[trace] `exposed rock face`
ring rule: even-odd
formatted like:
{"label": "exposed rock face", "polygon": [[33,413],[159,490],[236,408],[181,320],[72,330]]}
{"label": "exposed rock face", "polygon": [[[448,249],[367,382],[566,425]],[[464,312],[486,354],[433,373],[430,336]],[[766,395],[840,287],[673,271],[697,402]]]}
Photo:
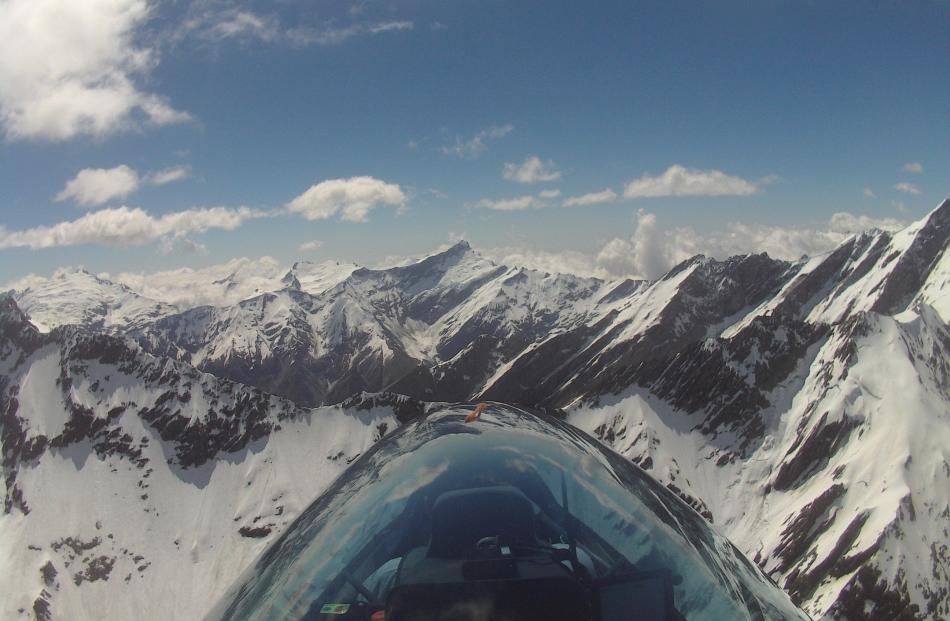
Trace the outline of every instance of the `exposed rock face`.
{"label": "exposed rock face", "polygon": [[127,339],[70,326],[40,334],[9,297],[0,298],[0,424],[3,453],[3,508],[0,514],[0,549],[18,571],[4,577],[4,597],[0,603],[0,618],[18,618],[21,609],[40,619],[198,618],[242,568],[274,537],[349,463],[390,429],[425,412],[426,406],[402,395],[366,394],[353,396],[346,405],[311,410],[251,387],[203,373],[182,362],[148,355]]}
{"label": "exposed rock face", "polygon": [[[950,616],[950,330],[950,201],[898,234],[875,231],[851,238],[827,255],[790,263],[755,254],[719,261],[696,256],[657,281],[605,281],[498,266],[463,243],[417,263],[384,271],[298,263],[273,290],[229,306],[177,309],[143,301],[89,274],[74,274],[55,287],[0,297],[0,391],[5,519],[19,519],[17,530],[0,525],[0,545],[35,570],[21,582],[17,607],[56,619],[63,590],[123,586],[137,606],[147,578],[164,580],[186,565],[203,586],[234,572],[370,443],[431,407],[426,402],[491,399],[539,407],[560,414],[628,457],[714,522],[816,618],[942,619]],[[53,531],[37,525],[56,523],[46,481],[63,480],[62,501],[76,512]],[[130,532],[94,507],[120,514],[132,506],[150,534]],[[56,316],[56,292],[78,290],[91,293]],[[114,481],[118,500],[92,485],[87,497],[75,491],[98,478]],[[196,616],[198,596],[183,601],[180,616]],[[38,331],[25,307],[42,317]],[[224,559],[222,545],[240,551]],[[56,327],[64,318],[81,324]]]}

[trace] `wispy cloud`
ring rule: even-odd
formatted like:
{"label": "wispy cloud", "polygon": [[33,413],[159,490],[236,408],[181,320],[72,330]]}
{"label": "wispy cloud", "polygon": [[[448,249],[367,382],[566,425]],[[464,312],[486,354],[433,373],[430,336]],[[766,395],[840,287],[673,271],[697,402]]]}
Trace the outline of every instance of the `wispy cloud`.
{"label": "wispy cloud", "polygon": [[616,202],[619,197],[616,192],[609,188],[602,191],[590,193],[574,197],[567,198],[563,203],[563,207],[591,206],[595,205]]}
{"label": "wispy cloud", "polygon": [[550,200],[560,196],[560,190],[555,189],[542,191],[535,195],[526,195],[513,198],[493,200],[491,199],[483,199],[473,204],[475,207],[489,209],[497,211],[521,211],[525,210],[549,208],[555,206]]}
{"label": "wispy cloud", "polygon": [[908,162],[903,165],[902,170],[909,173],[916,174],[921,174],[923,171],[923,167],[921,163],[917,162]]}
{"label": "wispy cloud", "polygon": [[532,209],[540,209],[550,205],[538,196],[532,195],[526,195],[514,198],[494,200],[487,199],[483,199],[475,205],[482,208],[500,211],[516,211]]}
{"label": "wispy cloud", "polygon": [[538,156],[529,156],[522,164],[510,163],[505,163],[503,171],[503,178],[508,180],[526,184],[555,181],[561,179],[561,174],[554,162],[549,160],[544,162]]}
{"label": "wispy cloud", "polygon": [[863,193],[864,197],[874,199],[872,198],[876,198],[876,194],[875,193],[871,188],[867,187],[863,188]]}
{"label": "wispy cloud", "polygon": [[445,155],[454,156],[464,158],[475,158],[482,154],[487,148],[488,142],[500,139],[511,133],[514,129],[513,125],[508,124],[498,126],[494,125],[480,131],[471,138],[466,141],[457,136],[453,145],[440,147],[440,152]]}
{"label": "wispy cloud", "polygon": [[342,26],[331,24],[314,27],[303,26],[287,29],[281,36],[296,46],[306,46],[313,45],[328,46],[339,45],[355,37],[411,30],[414,29],[414,22],[404,20],[394,21],[358,23]]}
{"label": "wispy cloud", "polygon": [[0,4],[0,57],[11,61],[0,63],[0,122],[8,138],[64,141],[83,134],[101,137],[138,126],[141,120],[150,125],[163,125],[188,121],[189,115],[176,109],[163,97],[140,88],[159,61],[155,50],[137,41],[138,30],[150,19],[151,4],[140,0],[114,0],[107,2],[74,2],[59,0],[8,0]]}
{"label": "wispy cloud", "polygon": [[408,200],[406,195],[398,184],[387,183],[369,176],[362,176],[343,179],[327,180],[314,185],[286,205],[287,211],[299,214],[309,220],[327,219],[339,214],[341,220],[356,222],[366,222],[370,211],[382,205],[390,205],[399,208],[404,206]]}
{"label": "wispy cloud", "polygon": [[280,25],[275,17],[262,15],[243,8],[231,6],[216,7],[212,9],[198,5],[192,5],[195,7],[187,18],[182,23],[177,37],[191,36],[208,41],[220,41],[228,39],[254,39],[267,42],[277,39],[280,34]]}
{"label": "wispy cloud", "polygon": [[407,20],[372,21],[363,16],[364,11],[349,11],[351,21],[342,24],[335,20],[315,24],[297,23],[290,25],[282,21],[279,15],[256,12],[241,4],[228,2],[194,3],[188,10],[186,17],[172,38],[175,42],[187,38],[207,43],[219,43],[226,40],[241,41],[254,41],[268,43],[282,43],[300,47],[315,45],[326,46],[338,45],[356,37],[411,30],[415,27],[414,22]]}
{"label": "wispy cloud", "polygon": [[190,175],[191,171],[190,167],[186,166],[176,166],[152,172],[147,175],[145,179],[146,183],[157,186],[164,185],[182,180],[186,178]]}
{"label": "wispy cloud", "polygon": [[921,192],[915,184],[907,182],[900,182],[893,186],[895,190],[905,193],[915,195],[921,194]]}
{"label": "wispy cloud", "polygon": [[678,165],[674,165],[658,176],[644,175],[627,183],[624,189],[624,197],[629,199],[676,196],[742,196],[756,193],[765,180],[757,183],[735,176],[731,176],[717,170],[705,170],[691,169]]}
{"label": "wispy cloud", "polygon": [[96,244],[121,247],[144,244],[167,238],[180,238],[192,233],[201,233],[211,229],[235,230],[248,219],[267,216],[266,213],[245,207],[233,208],[220,207],[196,208],[154,216],[140,208],[123,207],[109,208],[89,213],[75,220],[62,222],[49,226],[42,226],[16,231],[0,231],[0,248],[26,247],[36,249],[85,244]]}

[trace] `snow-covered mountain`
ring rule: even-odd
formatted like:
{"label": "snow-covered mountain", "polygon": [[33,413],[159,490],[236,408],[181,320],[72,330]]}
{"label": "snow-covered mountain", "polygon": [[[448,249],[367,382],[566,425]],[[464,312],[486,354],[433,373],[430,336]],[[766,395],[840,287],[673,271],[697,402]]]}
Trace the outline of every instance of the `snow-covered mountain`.
{"label": "snow-covered mountain", "polygon": [[126,286],[105,280],[81,268],[58,270],[51,278],[37,282],[16,294],[17,303],[38,329],[45,331],[61,325],[81,325],[89,328],[119,331],[131,329],[179,311],[175,306],[151,299],[136,293]]}
{"label": "snow-covered mountain", "polygon": [[266,393],[200,372],[180,362],[153,357],[121,338],[66,328],[40,334],[8,298],[0,303],[0,406],[3,434],[3,512],[0,516],[0,571],[4,585],[0,619],[199,619],[235,577],[348,463],[401,420],[422,414],[424,406],[400,396],[357,396],[341,405],[310,410]]}
{"label": "snow-covered mountain", "polygon": [[495,265],[463,243],[411,265],[383,270],[337,270],[329,277],[297,264],[287,275],[284,288],[254,297],[228,307],[197,307],[127,331],[148,351],[184,360],[205,371],[263,388],[307,405],[336,402],[360,391],[396,390],[431,400],[460,400],[471,396],[504,365],[544,338],[590,322],[598,314],[598,296],[609,284],[599,280],[543,273]]}
{"label": "snow-covered mountain", "polygon": [[[133,581],[75,578],[107,562],[128,564],[117,551],[146,549],[192,588],[215,592],[352,457],[399,418],[424,412],[424,402],[493,399],[566,411],[572,423],[603,439],[683,497],[732,539],[816,618],[938,619],[950,617],[950,329],[950,200],[899,233],[872,231],[852,237],[828,254],[790,263],[755,254],[719,260],[695,256],[656,281],[605,281],[496,265],[463,242],[416,263],[377,271],[344,264],[297,264],[267,292],[219,306],[172,308],[90,275],[63,274],[64,285],[35,286],[4,299],[0,328],[0,412],[4,417],[5,513],[2,517],[0,575],[49,561],[57,573],[49,584],[38,568],[17,576],[18,605],[28,612],[38,597],[57,614],[57,600],[96,617],[94,597],[119,591],[133,609],[146,594]],[[195,556],[153,545],[141,526],[201,539]],[[97,519],[122,543],[110,553],[82,550],[95,536],[112,545]],[[48,492],[67,498],[79,517],[58,514]],[[195,591],[178,612],[187,617],[201,608]],[[290,501],[277,511],[266,478]],[[127,518],[120,527],[100,516],[99,506]],[[37,550],[16,548],[35,533]],[[140,484],[164,490],[134,493]],[[370,398],[364,392],[408,395]]]}

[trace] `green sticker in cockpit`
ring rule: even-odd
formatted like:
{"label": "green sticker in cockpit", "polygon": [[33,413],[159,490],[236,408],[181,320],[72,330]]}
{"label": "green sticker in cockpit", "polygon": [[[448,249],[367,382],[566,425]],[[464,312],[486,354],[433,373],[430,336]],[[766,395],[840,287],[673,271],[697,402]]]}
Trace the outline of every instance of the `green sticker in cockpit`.
{"label": "green sticker in cockpit", "polygon": [[350,608],[350,604],[336,603],[329,603],[323,605],[320,611],[321,614],[332,614],[339,615],[346,614]]}

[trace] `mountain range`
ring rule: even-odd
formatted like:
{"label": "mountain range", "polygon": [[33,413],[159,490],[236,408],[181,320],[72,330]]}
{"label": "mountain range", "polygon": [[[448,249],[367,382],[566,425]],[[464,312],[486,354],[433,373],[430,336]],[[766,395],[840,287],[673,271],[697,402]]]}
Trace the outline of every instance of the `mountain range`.
{"label": "mountain range", "polygon": [[0,415],[2,419],[4,512],[0,516],[0,574],[8,585],[1,618],[199,618],[244,567],[343,467],[389,430],[443,402],[493,400],[533,406],[563,416],[630,459],[678,494],[731,539],[816,619],[938,619],[950,617],[950,270],[950,200],[896,234],[875,230],[851,237],[830,253],[789,263],[761,255],[688,259],[657,280],[601,280],[495,264],[463,242],[412,264],[373,270],[343,263],[297,263],[267,290],[254,293],[238,273],[207,285],[236,293],[223,304],[194,306],[156,298],[80,269],[64,271],[0,298]]}

